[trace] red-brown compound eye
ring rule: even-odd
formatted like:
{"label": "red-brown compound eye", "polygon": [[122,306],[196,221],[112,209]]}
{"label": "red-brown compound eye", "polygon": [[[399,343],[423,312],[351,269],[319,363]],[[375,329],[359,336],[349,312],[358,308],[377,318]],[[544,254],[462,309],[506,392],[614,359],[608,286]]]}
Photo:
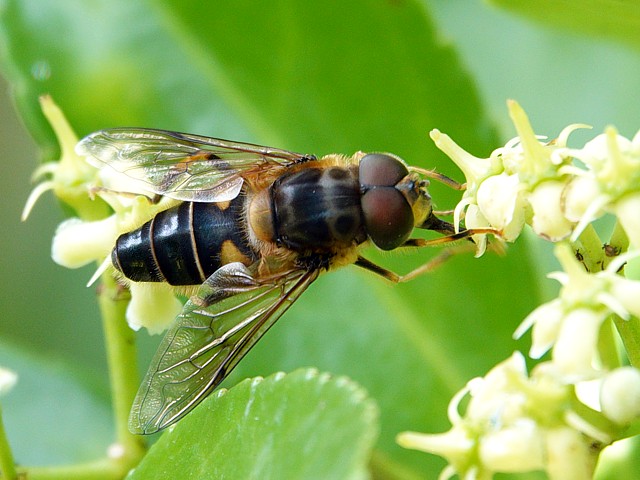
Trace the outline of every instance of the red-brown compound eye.
{"label": "red-brown compound eye", "polygon": [[365,192],[361,199],[361,203],[367,232],[374,244],[383,250],[391,250],[399,246],[409,238],[414,226],[414,219],[411,207],[400,191],[392,187],[377,187]]}
{"label": "red-brown compound eye", "polygon": [[408,169],[399,159],[387,154],[374,153],[365,155],[360,161],[359,166],[359,179],[361,185],[366,191],[367,187],[378,186],[394,186],[408,174]]}

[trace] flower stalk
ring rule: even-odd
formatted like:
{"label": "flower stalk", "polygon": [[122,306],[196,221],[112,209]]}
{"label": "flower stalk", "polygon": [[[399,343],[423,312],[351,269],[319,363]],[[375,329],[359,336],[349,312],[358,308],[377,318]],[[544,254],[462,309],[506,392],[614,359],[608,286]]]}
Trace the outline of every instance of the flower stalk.
{"label": "flower stalk", "polygon": [[116,441],[122,454],[118,459],[129,468],[135,466],[141,459],[146,449],[143,437],[130,433],[128,427],[129,411],[138,388],[140,380],[138,375],[135,333],[127,324],[125,316],[130,297],[126,291],[116,282],[110,273],[104,273],[101,278],[102,282],[98,289],[99,305],[102,318],[109,371],[114,415],[116,428]]}

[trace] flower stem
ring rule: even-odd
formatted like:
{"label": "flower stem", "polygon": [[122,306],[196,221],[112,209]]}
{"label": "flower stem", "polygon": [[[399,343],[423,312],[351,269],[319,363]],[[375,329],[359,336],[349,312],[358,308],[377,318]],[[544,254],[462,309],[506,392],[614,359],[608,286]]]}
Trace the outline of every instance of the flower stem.
{"label": "flower stem", "polygon": [[30,467],[20,469],[20,475],[31,480],[84,480],[88,479],[95,480],[114,480],[122,478],[127,474],[128,470],[119,465],[111,459],[105,458],[96,461],[78,464],[41,467]]}
{"label": "flower stem", "polygon": [[129,411],[139,385],[135,337],[134,333],[126,323],[125,314],[129,299],[123,290],[113,278],[109,272],[102,275],[102,283],[99,293],[99,305],[103,320],[107,357],[110,375],[110,380],[116,430],[116,438],[123,450],[123,456],[122,461],[133,466],[137,464],[143,455],[145,450],[144,438],[130,433],[128,429],[128,421]]}
{"label": "flower stem", "polygon": [[3,479],[13,480],[17,478],[12,452],[4,429],[4,425],[2,421],[2,413],[0,408],[0,473]]}

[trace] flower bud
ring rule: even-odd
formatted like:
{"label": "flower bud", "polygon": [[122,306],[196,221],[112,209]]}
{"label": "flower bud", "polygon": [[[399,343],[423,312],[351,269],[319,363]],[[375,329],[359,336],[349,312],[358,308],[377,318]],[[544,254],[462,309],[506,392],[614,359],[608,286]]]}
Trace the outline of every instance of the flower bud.
{"label": "flower bud", "polygon": [[553,361],[561,373],[567,376],[568,380],[574,381],[593,378],[594,373],[594,358],[597,353],[597,342],[600,329],[604,316],[590,309],[584,308],[578,308],[569,312],[564,318],[553,352]]}
{"label": "flower bud", "polygon": [[574,224],[565,217],[559,207],[562,203],[562,196],[566,186],[565,182],[561,181],[545,181],[538,185],[531,193],[528,198],[533,211],[532,226],[536,234],[553,242],[559,241],[569,236],[573,230]]}
{"label": "flower bud", "polygon": [[632,247],[640,249],[640,193],[633,193],[625,196],[617,202],[614,209],[619,221],[626,233]]}
{"label": "flower bud", "polygon": [[171,324],[182,309],[182,303],[175,297],[172,287],[164,283],[154,283],[132,282],[129,286],[131,293],[131,301],[127,309],[126,314],[127,322],[132,329],[137,331],[142,327],[146,327],[150,334],[155,334],[163,332]]}
{"label": "flower bud", "polygon": [[533,420],[524,418],[513,425],[484,435],[481,439],[479,449],[479,454],[482,464],[489,470],[503,472],[524,472],[543,469],[545,461],[543,433]]}
{"label": "flower bud", "polygon": [[546,442],[547,464],[546,470],[550,480],[583,480],[592,478],[597,456],[597,451],[591,451],[588,439],[581,433],[573,429],[560,427],[548,430],[546,436]]}
{"label": "flower bud", "polygon": [[611,420],[621,425],[627,425],[640,416],[640,371],[634,367],[628,366],[619,368],[613,371],[606,376],[602,383],[600,391],[600,403],[603,414]]}

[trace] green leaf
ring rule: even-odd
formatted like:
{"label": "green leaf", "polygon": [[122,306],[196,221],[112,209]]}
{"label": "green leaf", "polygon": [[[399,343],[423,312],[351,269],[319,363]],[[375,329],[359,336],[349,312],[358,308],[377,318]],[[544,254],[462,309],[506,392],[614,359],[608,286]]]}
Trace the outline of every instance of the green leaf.
{"label": "green leaf", "polygon": [[640,6],[636,0],[566,0],[562,1],[548,0],[532,2],[525,0],[490,0],[491,3],[506,10],[510,10],[544,24],[565,29],[567,28],[591,36],[612,39],[629,45],[637,49],[640,48]]}
{"label": "green leaf", "polygon": [[276,374],[264,379],[245,380],[228,391],[222,390],[211,396],[173,429],[167,431],[151,449],[139,466],[128,476],[128,480],[160,478],[202,479],[206,478],[307,479],[359,479],[367,477],[367,465],[377,431],[377,407],[361,387],[344,377],[335,378],[306,368],[287,375]]}
{"label": "green leaf", "polygon": [[79,379],[82,374],[63,362],[30,354],[2,340],[0,344],[0,366],[11,369],[18,374],[18,381],[14,389],[0,399],[2,404],[3,420],[15,459],[20,465],[32,465],[55,464],[88,461],[104,456],[108,446],[113,440],[112,416],[107,400],[96,391],[89,390]]}

